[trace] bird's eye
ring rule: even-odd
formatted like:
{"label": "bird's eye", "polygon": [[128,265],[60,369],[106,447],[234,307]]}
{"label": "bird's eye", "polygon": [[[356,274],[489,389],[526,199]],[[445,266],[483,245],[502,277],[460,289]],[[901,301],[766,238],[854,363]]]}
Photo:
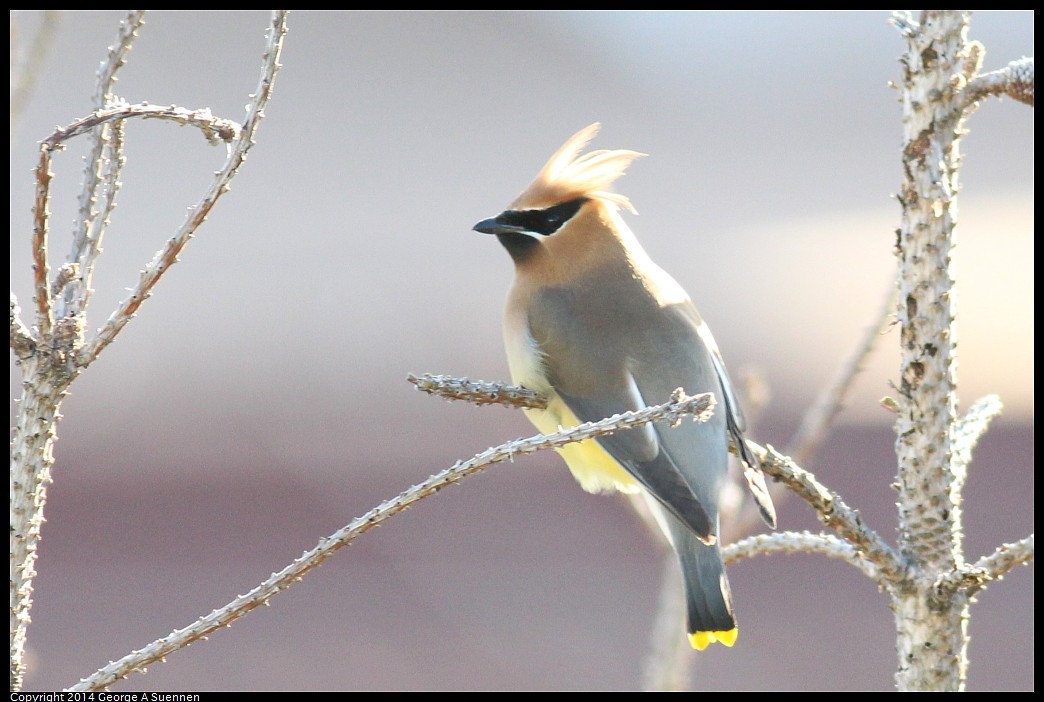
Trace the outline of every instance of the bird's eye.
{"label": "bird's eye", "polygon": [[588,200],[584,196],[541,210],[514,210],[505,212],[498,218],[502,223],[517,226],[527,231],[546,236],[552,235],[574,216],[583,204]]}

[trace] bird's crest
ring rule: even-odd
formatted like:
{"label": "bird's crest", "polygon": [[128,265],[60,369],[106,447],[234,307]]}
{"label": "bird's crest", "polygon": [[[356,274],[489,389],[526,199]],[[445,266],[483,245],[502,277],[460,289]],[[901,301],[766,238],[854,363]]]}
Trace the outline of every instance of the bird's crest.
{"label": "bird's crest", "polygon": [[623,207],[634,213],[638,213],[626,196],[604,190],[622,175],[633,160],[647,154],[628,150],[596,150],[579,156],[581,151],[599,131],[601,124],[596,122],[577,132],[561,147],[551,157],[534,180],[511,205],[512,210],[541,209],[581,197],[597,198],[618,207]]}

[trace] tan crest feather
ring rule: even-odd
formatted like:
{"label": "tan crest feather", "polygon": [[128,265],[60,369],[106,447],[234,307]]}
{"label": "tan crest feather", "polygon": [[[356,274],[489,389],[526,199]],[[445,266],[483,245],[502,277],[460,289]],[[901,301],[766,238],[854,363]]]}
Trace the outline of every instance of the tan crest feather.
{"label": "tan crest feather", "polygon": [[633,160],[647,154],[628,150],[596,150],[583,155],[578,155],[599,131],[601,124],[596,122],[579,131],[563,144],[551,157],[534,180],[511,205],[509,209],[540,209],[581,197],[596,198],[637,213],[634,207],[626,196],[604,190],[622,175]]}

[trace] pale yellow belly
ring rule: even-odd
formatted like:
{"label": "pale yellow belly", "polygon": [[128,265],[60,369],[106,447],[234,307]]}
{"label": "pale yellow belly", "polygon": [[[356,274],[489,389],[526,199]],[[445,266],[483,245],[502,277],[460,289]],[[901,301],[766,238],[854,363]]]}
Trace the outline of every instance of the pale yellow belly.
{"label": "pale yellow belly", "polygon": [[[547,394],[551,399],[547,410],[525,409],[526,415],[542,434],[556,433],[561,428],[571,428],[582,423],[557,395],[547,381],[540,351],[528,331],[528,327],[520,307],[509,304],[506,313],[505,328],[505,345],[513,383]],[[588,492],[620,491],[626,493],[637,493],[640,485],[593,439],[567,445],[557,449],[578,482]]]}
{"label": "pale yellow belly", "polygon": [[[640,487],[636,480],[625,470],[592,438],[584,441],[567,445],[556,450],[563,457],[574,477],[586,491],[594,493],[609,491],[618,491],[631,494],[639,492]],[[571,428],[581,423],[573,413],[559,398],[555,397],[551,402],[547,410],[525,410],[526,415],[541,433],[547,434],[555,432],[562,428]]]}

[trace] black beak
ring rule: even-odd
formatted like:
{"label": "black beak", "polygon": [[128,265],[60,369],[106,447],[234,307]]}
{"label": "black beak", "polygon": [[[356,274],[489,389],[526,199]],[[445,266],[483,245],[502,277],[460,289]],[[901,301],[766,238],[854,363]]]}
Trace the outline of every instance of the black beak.
{"label": "black beak", "polygon": [[522,234],[529,233],[526,229],[517,225],[505,224],[499,217],[500,216],[483,220],[473,226],[473,230],[481,233],[495,235],[514,233],[518,233]]}

